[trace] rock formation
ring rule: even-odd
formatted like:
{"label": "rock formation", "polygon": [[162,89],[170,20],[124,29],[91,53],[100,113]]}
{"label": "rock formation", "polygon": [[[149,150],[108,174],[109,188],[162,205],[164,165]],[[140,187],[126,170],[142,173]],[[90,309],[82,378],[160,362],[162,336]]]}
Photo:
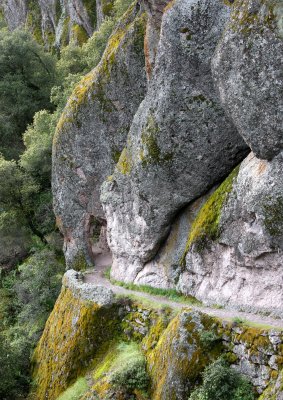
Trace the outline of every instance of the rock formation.
{"label": "rock formation", "polygon": [[[264,0],[208,1],[177,0],[173,2],[148,0],[136,6],[126,18],[132,18],[128,32],[135,32],[139,38],[138,54],[127,33],[112,54],[113,36],[99,67],[79,84],[69,102],[58,127],[54,148],[53,186],[58,223],[65,237],[65,252],[68,265],[78,269],[93,261],[93,233],[97,225],[107,226],[108,242],[113,256],[112,277],[119,280],[165,288],[174,288],[210,304],[216,303],[230,307],[258,310],[281,315],[282,301],[282,146],[282,7],[279,1]],[[147,16],[145,45],[143,50],[140,22],[145,9]],[[104,83],[108,82],[102,97],[100,81]],[[114,57],[116,66],[108,67]],[[144,65],[148,80],[146,87]]]}
{"label": "rock formation", "polygon": [[185,206],[203,194],[226,175],[247,154],[247,147],[222,108],[214,88],[210,64],[217,44],[223,32],[224,27],[229,18],[229,8],[220,1],[209,2],[176,1],[167,8],[163,18],[155,66],[146,97],[136,114],[129,133],[127,146],[123,151],[112,179],[104,184],[102,191],[102,199],[107,219],[109,244],[114,256],[111,275],[117,279],[129,281],[134,280],[144,264],[155,256],[161,243],[169,233],[171,223],[177,213]]}
{"label": "rock formation", "polygon": [[53,151],[53,187],[55,212],[60,226],[65,238],[65,253],[68,266],[76,268],[81,264],[90,263],[93,259],[92,247],[94,243],[93,236],[97,227],[104,223],[105,219],[99,199],[100,187],[104,179],[111,174],[123,148],[126,144],[127,134],[133,117],[144,95],[146,83],[143,48],[144,34],[146,21],[145,14],[140,12],[138,7],[134,5],[123,18],[110,39],[103,57],[98,67],[88,74],[74,91],[60,120],[55,137]]}

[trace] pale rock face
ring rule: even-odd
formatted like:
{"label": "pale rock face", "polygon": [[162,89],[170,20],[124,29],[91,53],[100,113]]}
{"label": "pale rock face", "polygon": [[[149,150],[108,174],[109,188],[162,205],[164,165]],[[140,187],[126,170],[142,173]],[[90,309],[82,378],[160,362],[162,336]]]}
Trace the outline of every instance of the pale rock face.
{"label": "pale rock face", "polygon": [[203,250],[197,251],[196,246],[192,246],[186,257],[186,270],[181,276],[177,286],[182,292],[195,296],[209,304],[221,304],[227,306],[250,311],[266,311],[282,317],[283,295],[283,233],[283,178],[282,174],[283,160],[282,152],[270,162],[259,160],[251,153],[242,164],[237,178],[234,182],[233,188],[223,209],[221,215],[219,228],[221,233],[219,239],[215,242],[208,243]]}
{"label": "pale rock face", "polygon": [[132,7],[117,27],[112,37],[101,61],[97,68],[87,75],[74,91],[59,122],[54,142],[53,157],[53,188],[55,213],[60,227],[65,237],[65,254],[68,267],[78,268],[76,264],[90,263],[93,261],[92,242],[93,230],[97,222],[104,223],[105,219],[99,199],[100,186],[105,178],[111,174],[122,150],[125,145],[128,132],[133,116],[145,94],[146,78],[144,67],[143,45],[146,20],[145,15],[140,13],[136,7]]}
{"label": "pale rock face", "polygon": [[161,288],[175,288],[182,271],[180,260],[181,260],[186,247],[187,238],[189,234],[192,224],[199,211],[209,196],[210,192],[185,208],[175,219],[170,230],[168,237],[160,248],[156,256],[150,261],[144,265],[142,269],[137,275],[134,281],[135,284],[143,284]]}
{"label": "pale rock face", "polygon": [[155,256],[160,245],[168,235],[172,221],[180,209],[207,192],[213,185],[225,177],[238,162],[246,155],[247,147],[222,109],[213,85],[210,62],[229,16],[229,8],[220,1],[177,0],[168,7],[164,14],[154,70],[147,94],[134,118],[129,134],[126,148],[121,156],[111,182],[105,182],[102,188],[102,200],[107,219],[109,244],[114,256],[112,274],[115,278],[127,281],[133,281],[146,263]]}
{"label": "pale rock face", "polygon": [[218,46],[212,63],[214,76],[219,92],[223,107],[232,118],[239,132],[257,157],[265,159],[271,159],[283,149],[283,127],[282,123],[283,105],[283,64],[282,59],[283,49],[282,22],[283,10],[281,1],[263,0],[242,0],[235,3],[230,22]]}

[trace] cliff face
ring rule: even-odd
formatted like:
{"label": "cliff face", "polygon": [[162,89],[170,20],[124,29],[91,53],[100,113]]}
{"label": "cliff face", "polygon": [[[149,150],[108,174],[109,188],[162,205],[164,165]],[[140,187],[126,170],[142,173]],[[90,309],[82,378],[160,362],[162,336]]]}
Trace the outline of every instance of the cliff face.
{"label": "cliff face", "polygon": [[53,47],[59,47],[68,43],[71,39],[79,44],[83,43],[91,36],[93,32],[101,23],[104,17],[110,14],[111,7],[109,7],[110,1],[88,0],[22,0],[18,1],[14,0],[3,0],[0,5],[0,9],[3,13],[9,29],[13,30],[17,28],[25,26],[31,31],[38,42],[42,43],[49,49]]}
{"label": "cliff face", "polygon": [[[107,227],[108,243],[113,254],[112,277],[119,280],[167,288],[175,288],[211,304],[216,303],[232,307],[266,311],[280,315],[283,303],[282,290],[282,132],[282,70],[282,7],[279,1],[267,0],[205,1],[152,1],[136,5],[124,18],[131,18],[121,42],[113,36],[99,67],[82,81],[70,99],[59,125],[54,145],[53,172],[53,186],[56,213],[65,239],[65,252],[69,266],[81,267],[91,262],[93,254],[93,226],[97,223]],[[145,46],[142,42],[146,17]],[[115,51],[109,49],[116,42]],[[147,86],[144,67],[147,73]]]}
{"label": "cliff face", "polygon": [[54,140],[53,161],[53,191],[55,199],[55,213],[65,237],[65,251],[67,266],[76,268],[80,263],[86,262],[90,264],[93,260],[93,234],[96,227],[105,224],[105,217],[99,199],[101,185],[104,179],[112,173],[115,165],[126,143],[128,130],[135,112],[145,93],[146,81],[144,66],[143,42],[146,23],[146,16],[136,4],[128,10],[118,25],[109,42],[103,57],[98,67],[88,74],[74,91],[60,120]]}
{"label": "cliff face", "polygon": [[[250,379],[257,393],[261,394],[261,400],[280,399],[280,397],[268,397],[275,393],[282,394],[279,388],[283,363],[283,333],[272,330],[240,326],[188,309],[184,309],[176,315],[170,308],[157,308],[127,299],[113,299],[106,290],[90,284],[85,284],[76,279],[75,271],[70,271],[64,276],[62,292],[46,325],[44,333],[34,354],[34,374],[37,384],[34,395],[37,400],[50,399],[66,399],[73,398],[70,394],[75,392],[78,399],[106,399],[125,400],[130,398],[138,400],[187,400],[190,393],[200,381],[203,370],[221,356],[229,362],[233,369],[239,371]],[[122,387],[117,384],[117,376],[127,368],[136,372],[130,376],[133,382],[137,382],[142,370],[149,376],[137,385],[128,386],[126,378]]]}

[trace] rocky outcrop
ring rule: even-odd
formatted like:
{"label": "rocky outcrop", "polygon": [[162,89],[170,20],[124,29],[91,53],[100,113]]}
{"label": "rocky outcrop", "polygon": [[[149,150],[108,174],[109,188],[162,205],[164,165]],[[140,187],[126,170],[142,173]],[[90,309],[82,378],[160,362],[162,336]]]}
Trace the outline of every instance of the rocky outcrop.
{"label": "rocky outcrop", "polygon": [[[54,46],[58,47],[68,44],[70,40],[80,45],[86,41],[92,34],[94,30],[98,28],[105,16],[109,14],[111,7],[108,6],[111,1],[104,1],[103,4],[99,1],[92,0],[88,1],[84,0],[31,0],[33,1],[23,0],[18,1],[12,0],[4,0],[0,5],[9,29],[13,30],[22,27],[26,27],[33,35],[38,42],[44,44],[46,48],[50,49]],[[109,4],[106,8],[104,3]]]}
{"label": "rocky outcrop", "polygon": [[[189,395],[200,383],[203,370],[218,358],[223,357],[236,369],[249,379],[258,393],[263,393],[262,400],[270,400],[266,393],[280,392],[279,383],[282,374],[283,358],[282,348],[283,340],[282,332],[266,328],[262,329],[226,322],[190,309],[184,309],[177,314],[169,308],[156,308],[124,298],[114,299],[110,303],[102,305],[95,302],[100,298],[87,294],[89,286],[74,279],[68,271],[64,278],[62,291],[46,324],[44,332],[33,357],[34,374],[37,384],[33,396],[34,400],[56,399],[79,378],[84,382],[77,394],[78,399],[93,399],[104,400],[110,397],[115,400],[127,400],[131,394],[135,399],[170,400],[187,400]],[[133,384],[139,382],[138,377],[131,375],[131,386],[127,386],[127,374],[124,374],[123,387],[115,386],[113,378],[117,372],[134,366],[137,361],[140,367],[145,366],[150,378],[146,391],[140,392],[140,385],[134,390]],[[97,287],[93,285],[93,292],[97,294]]]}
{"label": "rocky outcrop", "polygon": [[128,11],[118,25],[109,42],[100,64],[81,81],[70,98],[58,125],[54,141],[53,154],[53,183],[54,205],[58,223],[65,238],[65,253],[68,266],[77,269],[94,260],[92,246],[96,240],[95,235],[97,229],[105,220],[103,211],[99,199],[100,187],[104,179],[111,174],[125,144],[129,128],[133,117],[145,93],[146,79],[144,68],[144,58],[143,47],[146,18],[145,14],[139,11],[139,7],[135,4]]}
{"label": "rocky outcrop", "polygon": [[282,288],[283,276],[283,258],[282,254],[283,246],[283,180],[282,171],[283,159],[281,153],[270,162],[259,160],[251,153],[241,165],[238,175],[234,177],[231,191],[226,195],[219,214],[217,206],[223,197],[222,184],[202,208],[192,226],[188,239],[187,255],[185,259],[186,271],[182,274],[178,284],[179,289],[210,303],[216,303],[233,307],[252,310],[260,310],[282,316],[283,294]]}
{"label": "rocky outcrop", "polygon": [[224,27],[229,18],[229,7],[224,5],[222,1],[205,1],[176,1],[167,6],[163,17],[155,67],[146,97],[135,116],[129,133],[127,146],[123,151],[112,179],[104,183],[101,197],[107,219],[109,244],[114,256],[112,275],[117,279],[129,281],[134,280],[144,264],[154,257],[161,243],[169,233],[171,223],[177,213],[185,206],[203,194],[226,175],[246,154],[247,148],[234,127],[223,111],[214,88],[210,64],[217,44],[223,32]]}
{"label": "rocky outcrop", "polygon": [[282,19],[283,13],[281,1],[265,0],[237,0],[234,5],[231,20],[218,46],[213,61],[213,71],[217,86],[223,106],[227,112],[232,118],[239,132],[257,157],[265,159],[271,159],[280,152],[283,146],[283,130],[282,125],[283,103],[283,78],[282,57],[283,51],[282,28]]}

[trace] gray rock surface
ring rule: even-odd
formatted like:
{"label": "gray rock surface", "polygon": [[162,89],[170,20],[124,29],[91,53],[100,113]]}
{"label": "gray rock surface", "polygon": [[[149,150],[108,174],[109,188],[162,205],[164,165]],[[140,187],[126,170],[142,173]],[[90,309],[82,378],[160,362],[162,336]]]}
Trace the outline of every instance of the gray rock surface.
{"label": "gray rock surface", "polygon": [[182,267],[180,263],[186,247],[187,238],[189,234],[192,224],[198,212],[208,198],[209,194],[203,196],[188,206],[175,218],[165,243],[161,246],[156,256],[150,261],[144,265],[142,269],[137,275],[134,281],[134,283],[139,285],[142,284],[160,288],[175,288],[180,276],[182,272]]}
{"label": "gray rock surface", "polygon": [[109,305],[113,304],[114,300],[114,293],[110,289],[103,286],[92,284],[94,283],[84,283],[80,274],[76,271],[72,270],[68,270],[64,275],[62,281],[63,287],[70,289],[72,293],[75,297],[80,299],[85,300],[91,301],[101,306]]}
{"label": "gray rock surface", "polygon": [[137,7],[133,6],[120,22],[110,40],[103,57],[98,67],[88,74],[76,88],[69,100],[58,126],[54,141],[53,156],[53,188],[55,213],[60,227],[65,237],[65,254],[68,267],[76,269],[93,260],[92,247],[95,240],[94,235],[97,225],[104,222],[104,214],[99,199],[100,186],[105,178],[111,174],[122,150],[125,145],[128,132],[133,116],[145,94],[146,78],[144,67],[143,45],[146,20],[145,14],[139,12]]}
{"label": "gray rock surface", "polygon": [[283,9],[281,0],[241,0],[234,3],[230,22],[217,48],[212,64],[215,79],[223,106],[227,112],[232,118],[238,130],[257,157],[265,159],[271,159],[283,149],[283,126],[282,122],[283,106],[283,48],[282,23]]}
{"label": "gray rock surface", "polygon": [[282,287],[283,283],[283,180],[282,172],[283,162],[283,154],[281,153],[270,162],[258,159],[251,153],[241,165],[238,176],[234,181],[233,188],[222,210],[219,225],[220,236],[215,242],[208,241],[201,250],[193,243],[186,257],[186,271],[181,275],[178,286],[181,291],[197,297],[207,303],[215,303],[239,309],[270,312],[282,317],[283,295]]}
{"label": "gray rock surface", "polygon": [[114,256],[112,275],[119,280],[133,281],[145,263],[154,257],[161,243],[169,233],[171,223],[180,209],[199,197],[230,172],[233,167],[246,155],[247,147],[223,111],[213,86],[210,62],[229,16],[230,8],[220,1],[177,0],[168,6],[164,14],[154,70],[147,95],[134,118],[128,137],[127,147],[123,151],[112,179],[103,185],[101,198],[107,218],[109,244]]}

